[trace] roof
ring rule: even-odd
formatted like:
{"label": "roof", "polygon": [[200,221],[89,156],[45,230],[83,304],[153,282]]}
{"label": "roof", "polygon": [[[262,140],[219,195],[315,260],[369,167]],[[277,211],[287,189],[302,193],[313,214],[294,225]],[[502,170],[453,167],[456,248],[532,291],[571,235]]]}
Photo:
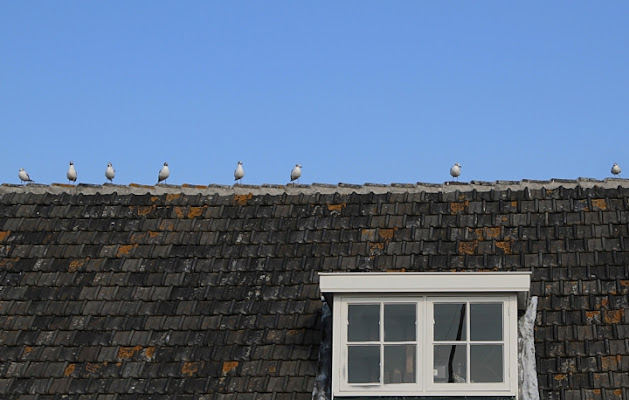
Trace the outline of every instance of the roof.
{"label": "roof", "polygon": [[626,398],[629,387],[629,253],[629,181],[621,179],[574,180],[442,184],[235,186],[49,185],[0,185],[0,393],[4,398],[59,399],[62,394],[77,399],[240,399],[287,400],[310,399],[317,371],[321,334],[319,272],[426,271],[532,271],[531,295],[540,296],[535,335],[540,387],[543,399],[597,398]]}

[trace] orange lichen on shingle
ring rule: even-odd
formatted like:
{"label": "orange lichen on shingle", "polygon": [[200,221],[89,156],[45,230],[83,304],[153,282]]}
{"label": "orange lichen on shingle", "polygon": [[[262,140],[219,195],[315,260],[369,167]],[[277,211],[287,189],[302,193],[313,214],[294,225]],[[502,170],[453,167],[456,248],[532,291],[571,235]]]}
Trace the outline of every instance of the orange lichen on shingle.
{"label": "orange lichen on shingle", "polygon": [[394,232],[396,228],[393,228],[389,229],[380,229],[379,231],[379,235],[382,239],[387,240],[392,240],[394,233]]}
{"label": "orange lichen on shingle", "polygon": [[370,229],[366,228],[361,230],[361,240],[364,241],[371,241],[375,240],[376,230],[377,229]]}
{"label": "orange lichen on shingle", "polygon": [[593,209],[605,210],[607,209],[607,205],[605,199],[591,199]]}
{"label": "orange lichen on shingle", "polygon": [[138,247],[138,246],[137,242],[136,244],[124,245],[120,246],[118,250],[117,255],[119,257],[123,255],[129,255],[129,254],[134,248]]}
{"label": "orange lichen on shingle", "polygon": [[625,309],[621,309],[617,310],[606,310],[603,312],[604,322],[610,324],[616,324],[622,322],[622,319],[625,313]]}
{"label": "orange lichen on shingle", "polygon": [[30,346],[26,346],[24,350],[24,353],[27,354],[31,353],[32,351],[32,347]]}
{"label": "orange lichen on shingle", "polygon": [[512,207],[517,207],[518,202],[516,201],[512,201],[511,204]]}
{"label": "orange lichen on shingle", "polygon": [[473,241],[469,242],[460,242],[459,245],[459,253],[467,254],[472,255],[475,253],[476,249],[478,246],[478,241]]}
{"label": "orange lichen on shingle", "polygon": [[133,233],[130,238],[130,242],[133,243],[138,243],[143,242],[146,236],[147,235],[143,232],[136,232],[138,233]]}
{"label": "orange lichen on shingle", "polygon": [[608,308],[608,305],[609,301],[607,298],[603,298],[600,303],[595,305],[595,307],[597,310],[601,308]]}
{"label": "orange lichen on shingle", "polygon": [[68,272],[74,272],[78,270],[80,268],[84,266],[87,260],[88,259],[75,259],[71,261],[68,267]]}
{"label": "orange lichen on shingle", "polygon": [[70,376],[74,371],[76,367],[74,363],[72,363],[68,365],[65,370],[64,373],[65,376]]}
{"label": "orange lichen on shingle", "polygon": [[499,227],[486,227],[485,230],[485,236],[488,238],[497,238],[499,237],[501,232],[501,228]]}
{"label": "orange lichen on shingle", "polygon": [[144,356],[149,360],[151,360],[153,357],[155,353],[156,348],[155,346],[151,346],[144,349],[143,352]]}
{"label": "orange lichen on shingle", "polygon": [[466,210],[464,209],[469,206],[469,201],[465,201],[463,202],[451,202],[450,205],[450,210],[451,215],[455,215]]}
{"label": "orange lichen on shingle", "polygon": [[184,184],[180,185],[185,188],[203,189],[207,189],[209,187],[205,185],[201,185],[189,184],[184,183]]}
{"label": "orange lichen on shingle", "polygon": [[181,197],[181,193],[177,193],[179,194],[166,194],[166,202],[170,202],[174,200],[179,199]]}
{"label": "orange lichen on shingle", "polygon": [[380,242],[371,242],[370,241],[369,246],[371,250],[380,249],[380,250],[384,249],[384,243]]}
{"label": "orange lichen on shingle", "polygon": [[234,195],[233,202],[233,204],[244,205],[246,205],[248,201],[248,200],[252,199],[253,195],[252,193],[247,193],[249,194],[241,195]]}
{"label": "orange lichen on shingle", "polygon": [[118,352],[118,359],[122,360],[125,359],[131,358],[135,353],[141,350],[142,350],[142,346],[137,345],[133,347],[120,347],[119,351]]}
{"label": "orange lichen on shingle", "polygon": [[596,322],[600,322],[600,320],[601,316],[600,311],[586,311],[585,313],[586,319],[588,323]]}
{"label": "orange lichen on shingle", "polygon": [[621,361],[622,361],[621,355],[612,355],[610,356],[601,356],[601,366],[603,370],[616,370],[621,365]]}
{"label": "orange lichen on shingle", "polygon": [[567,379],[567,375],[563,374],[556,374],[553,379],[557,381],[559,381]]}
{"label": "orange lichen on shingle", "polygon": [[182,207],[176,206],[175,208],[174,206],[174,211],[178,219],[179,218],[183,218],[184,216],[184,207]]}
{"label": "orange lichen on shingle", "polygon": [[231,371],[235,369],[239,364],[239,362],[237,361],[226,361],[223,363],[222,370],[223,374],[226,374]]}
{"label": "orange lichen on shingle", "polygon": [[491,239],[493,238],[497,238],[499,237],[501,232],[501,228],[499,227],[486,227],[482,228],[478,228],[474,229],[472,228],[468,228],[470,232],[473,232],[476,236],[478,240],[484,240],[487,238]]}
{"label": "orange lichen on shingle", "polygon": [[12,231],[8,230],[6,231],[0,231],[0,242],[3,242],[6,238],[11,232]]}
{"label": "orange lichen on shingle", "polygon": [[190,219],[197,217],[202,215],[203,211],[203,210],[207,208],[207,205],[206,205],[199,207],[195,207],[191,206],[188,212],[187,217]]}
{"label": "orange lichen on shingle", "polygon": [[330,211],[335,211],[339,212],[343,209],[342,208],[346,207],[346,202],[342,202],[344,203],[334,204],[327,204],[327,209]]}
{"label": "orange lichen on shingle", "polygon": [[144,216],[150,214],[156,207],[154,204],[150,206],[128,206],[131,210],[136,212],[138,216]]}
{"label": "orange lichen on shingle", "polygon": [[200,362],[184,362],[181,370],[182,374],[186,375],[191,376],[199,370],[200,366]]}
{"label": "orange lichen on shingle", "polygon": [[171,220],[162,220],[162,221],[159,226],[159,229],[162,231],[170,231],[174,230],[174,226],[175,226],[174,222]]}
{"label": "orange lichen on shingle", "polygon": [[86,370],[93,373],[97,372],[103,365],[99,363],[90,363],[88,362],[85,366],[85,370]]}
{"label": "orange lichen on shingle", "polygon": [[497,241],[495,246],[503,250],[505,254],[512,254],[511,243],[513,242],[509,241]]}
{"label": "orange lichen on shingle", "polygon": [[14,257],[16,258],[4,258],[0,259],[0,268],[4,268],[11,269],[13,268],[15,263],[16,263],[21,259],[18,257]]}

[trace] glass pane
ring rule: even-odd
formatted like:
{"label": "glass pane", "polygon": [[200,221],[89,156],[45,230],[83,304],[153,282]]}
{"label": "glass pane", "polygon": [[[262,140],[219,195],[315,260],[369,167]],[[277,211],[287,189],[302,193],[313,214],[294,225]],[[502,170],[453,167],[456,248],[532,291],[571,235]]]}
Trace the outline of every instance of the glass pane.
{"label": "glass pane", "polygon": [[502,345],[472,345],[470,351],[470,362],[471,366],[470,373],[471,382],[503,382],[503,352]]}
{"label": "glass pane", "polygon": [[466,303],[434,303],[434,341],[443,341],[466,340],[466,323],[465,319]]}
{"label": "glass pane", "polygon": [[384,347],[384,384],[395,383],[415,383],[415,356],[416,352],[415,345],[390,345]]}
{"label": "glass pane", "polygon": [[359,341],[379,341],[379,329],[380,305],[366,305],[362,304],[358,305],[348,305],[348,341],[352,342]]}
{"label": "glass pane", "polygon": [[433,374],[435,383],[462,383],[466,382],[466,345],[438,345],[434,347],[434,367]]}
{"label": "glass pane", "polygon": [[470,328],[471,332],[470,337],[472,341],[501,341],[503,338],[502,303],[470,303]]}
{"label": "glass pane", "polygon": [[416,338],[416,304],[384,304],[384,341],[414,341]]}
{"label": "glass pane", "polygon": [[380,383],[380,346],[348,346],[348,383]]}

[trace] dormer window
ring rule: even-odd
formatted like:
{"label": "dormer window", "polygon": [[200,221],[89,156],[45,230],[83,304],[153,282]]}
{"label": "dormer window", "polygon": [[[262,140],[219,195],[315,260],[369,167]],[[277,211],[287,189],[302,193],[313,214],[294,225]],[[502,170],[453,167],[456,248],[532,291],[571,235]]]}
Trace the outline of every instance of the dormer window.
{"label": "dormer window", "polygon": [[435,396],[452,395],[515,396],[517,392],[517,291],[528,291],[529,273],[383,273],[345,274],[321,274],[321,289],[324,294],[333,296],[333,364],[332,391],[335,397],[352,396]]}

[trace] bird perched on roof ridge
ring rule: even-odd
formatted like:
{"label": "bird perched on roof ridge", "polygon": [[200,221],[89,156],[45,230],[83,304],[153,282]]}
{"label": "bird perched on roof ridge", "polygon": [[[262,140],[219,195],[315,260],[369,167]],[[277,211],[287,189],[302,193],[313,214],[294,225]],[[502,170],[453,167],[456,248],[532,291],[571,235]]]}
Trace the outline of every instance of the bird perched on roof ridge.
{"label": "bird perched on roof ridge", "polygon": [[75,183],[77,179],[77,174],[73,161],[70,161],[70,164],[66,175],[69,182]]}
{"label": "bird perched on roof ridge", "polygon": [[165,161],[162,167],[159,172],[158,177],[158,184],[162,181],[166,181],[169,176],[169,169],[167,161],[166,163]]}
{"label": "bird perched on roof ridge", "polygon": [[460,176],[461,172],[461,166],[459,163],[455,163],[451,168],[450,171],[450,175],[458,181],[458,177]]}
{"label": "bird perched on roof ridge", "polygon": [[619,165],[616,163],[614,163],[611,169],[611,173],[614,175],[619,175],[621,173],[621,169]]}
{"label": "bird perched on roof ridge", "polygon": [[302,166],[299,164],[295,164],[295,166],[292,170],[290,176],[290,181],[298,180],[300,178],[301,174],[301,170]]}
{"label": "bird perched on roof ridge", "polygon": [[22,184],[25,182],[33,182],[33,181],[28,174],[24,169],[25,168],[20,168],[19,171],[18,175],[20,180],[21,180]]}
{"label": "bird perched on roof ridge", "polygon": [[106,178],[112,183],[115,176],[115,171],[113,167],[111,162],[109,162],[106,169],[105,174]]}
{"label": "bird perched on roof ridge", "polygon": [[244,177],[244,170],[242,166],[244,164],[240,161],[238,161],[238,164],[236,170],[234,171],[234,175],[235,181],[239,181],[240,180]]}

